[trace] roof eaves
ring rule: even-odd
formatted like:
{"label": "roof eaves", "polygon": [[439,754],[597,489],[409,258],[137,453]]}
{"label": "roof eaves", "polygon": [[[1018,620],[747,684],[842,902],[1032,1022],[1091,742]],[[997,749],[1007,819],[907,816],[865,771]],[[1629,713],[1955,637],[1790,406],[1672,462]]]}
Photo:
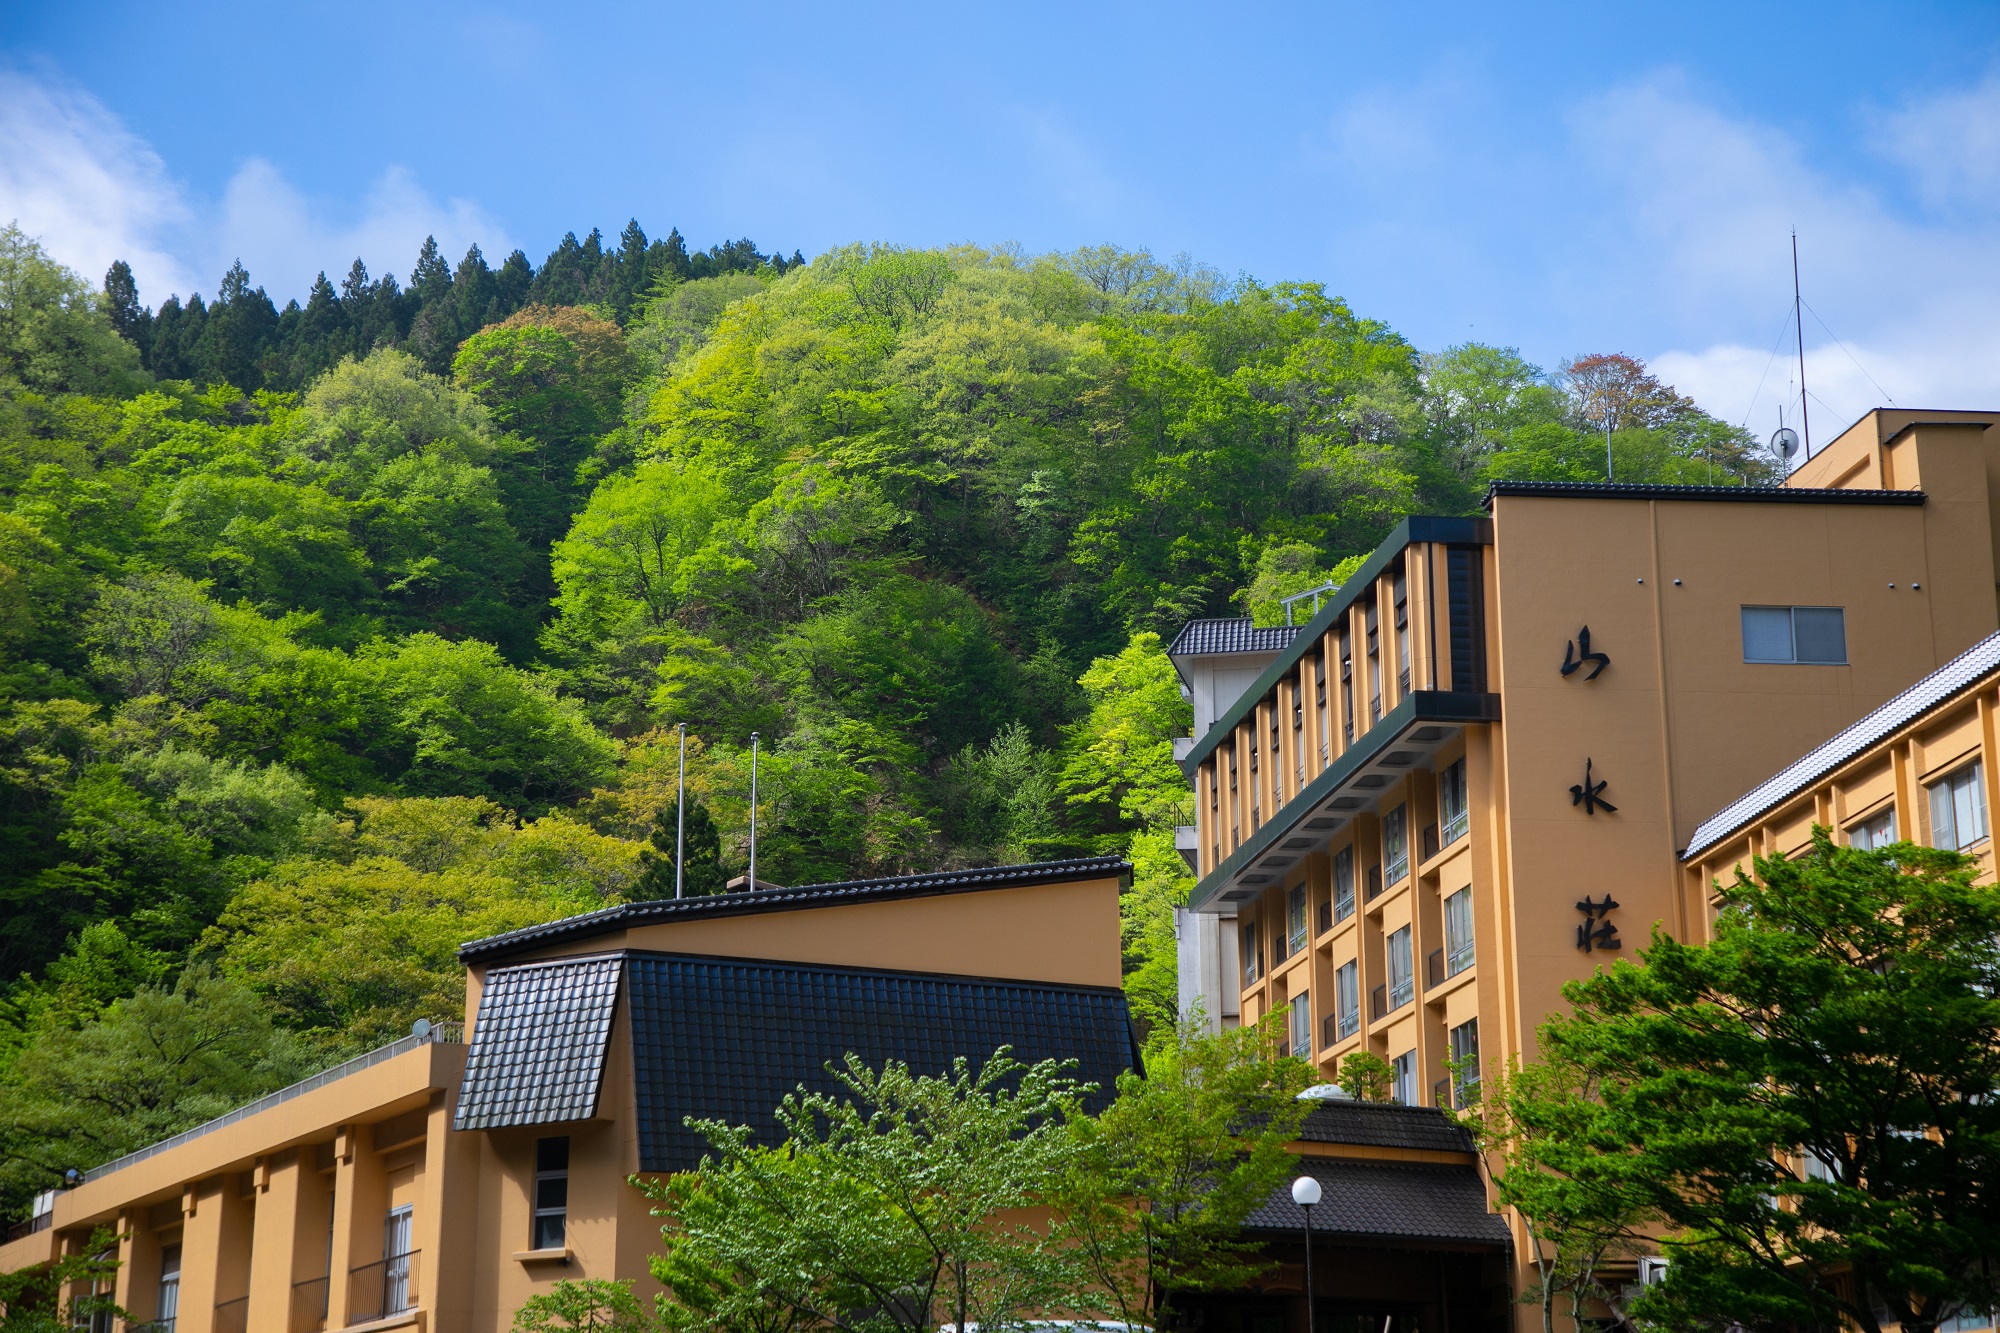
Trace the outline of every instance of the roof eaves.
{"label": "roof eaves", "polygon": [[1201,763],[1275,685],[1297,665],[1375,582],[1404,549],[1417,542],[1469,545],[1491,545],[1493,528],[1489,519],[1417,515],[1405,518],[1342,586],[1324,604],[1320,612],[1297,631],[1289,646],[1194,745],[1181,767],[1191,777]]}
{"label": "roof eaves", "polygon": [[1718,844],[1745,825],[1787,801],[1936,708],[1969,690],[2000,668],[2000,632],[1976,644],[1714,814],[1696,829],[1680,859],[1689,861]]}
{"label": "roof eaves", "polygon": [[1496,497],[1608,499],[1800,504],[1922,506],[1927,500],[1922,490],[1895,490],[1769,486],[1717,486],[1574,482],[1497,481],[1490,483],[1482,504],[1490,512]]}
{"label": "roof eaves", "polygon": [[719,918],[915,897],[934,896],[1114,876],[1128,882],[1133,867],[1121,857],[1109,856],[884,878],[738,892],[701,897],[629,903],[464,943],[457,952],[462,963],[484,963],[562,942],[608,934],[637,925],[664,921]]}

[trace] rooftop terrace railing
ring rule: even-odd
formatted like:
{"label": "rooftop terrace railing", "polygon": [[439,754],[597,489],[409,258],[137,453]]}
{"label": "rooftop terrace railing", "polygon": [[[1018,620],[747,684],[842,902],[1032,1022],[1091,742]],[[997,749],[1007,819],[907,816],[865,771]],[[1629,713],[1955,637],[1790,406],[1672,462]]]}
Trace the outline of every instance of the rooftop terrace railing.
{"label": "rooftop terrace railing", "polygon": [[301,1095],[431,1043],[455,1043],[463,1041],[463,1022],[431,1022],[419,1020],[412,1033],[256,1100],[201,1125],[83,1172],[81,1178],[85,1184],[197,1139]]}

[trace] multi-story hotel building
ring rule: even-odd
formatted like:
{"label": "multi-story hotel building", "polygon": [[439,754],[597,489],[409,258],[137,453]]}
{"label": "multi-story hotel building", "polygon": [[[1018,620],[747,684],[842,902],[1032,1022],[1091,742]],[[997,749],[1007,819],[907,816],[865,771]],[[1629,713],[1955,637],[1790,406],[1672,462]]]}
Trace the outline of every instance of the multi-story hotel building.
{"label": "multi-story hotel building", "polygon": [[[1875,411],[1775,488],[1495,484],[1482,518],[1409,518],[1185,749],[1197,820],[1183,835],[1200,878],[1181,920],[1182,1001],[1226,1022],[1287,1010],[1291,1047],[1332,1078],[1349,1052],[1370,1051],[1391,1062],[1399,1101],[1450,1106],[1482,1069],[1534,1054],[1535,1027],[1561,1003],[1560,986],[1643,944],[1656,926],[1687,940],[1707,932],[1710,878],[1746,844],[1716,842],[1716,812],[1741,809],[1744,793],[1999,629],[2000,414]],[[1895,772],[1904,829],[1917,828],[1913,791],[1961,761],[1979,727],[1965,724],[1946,743],[1908,736],[1900,763],[1877,757],[1864,786],[1833,786],[1818,804],[1788,795],[1782,842],[1818,816],[1840,825],[1883,804]],[[1187,634],[1170,649],[1195,697],[1224,656],[1195,657]]]}

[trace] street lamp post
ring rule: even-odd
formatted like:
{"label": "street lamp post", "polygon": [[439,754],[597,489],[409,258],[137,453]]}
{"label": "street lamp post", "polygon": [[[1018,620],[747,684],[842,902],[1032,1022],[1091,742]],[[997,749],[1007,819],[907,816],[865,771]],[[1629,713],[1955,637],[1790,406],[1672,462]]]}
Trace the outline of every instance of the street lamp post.
{"label": "street lamp post", "polygon": [[1311,1175],[1302,1175],[1293,1181],[1291,1191],[1294,1202],[1302,1208],[1304,1215],[1305,1269],[1305,1288],[1307,1307],[1307,1333],[1314,1333],[1314,1303],[1312,1269],[1310,1209],[1321,1201],[1322,1195],[1321,1184]]}

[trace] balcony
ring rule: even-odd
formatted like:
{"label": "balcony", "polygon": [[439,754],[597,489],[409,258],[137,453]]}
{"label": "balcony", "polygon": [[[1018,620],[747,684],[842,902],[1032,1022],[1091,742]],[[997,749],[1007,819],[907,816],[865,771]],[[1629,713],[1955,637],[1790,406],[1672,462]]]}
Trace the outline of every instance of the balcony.
{"label": "balcony", "polygon": [[317,1333],[324,1329],[328,1311],[329,1279],[325,1276],[294,1283],[292,1287],[288,1333]]}
{"label": "balcony", "polygon": [[1390,1012],[1402,1008],[1413,1000],[1415,991],[1413,978],[1405,977],[1392,982],[1388,998]]}
{"label": "balcony", "polygon": [[1442,1109],[1452,1109],[1450,1079],[1438,1079],[1433,1086],[1433,1105]]}
{"label": "balcony", "polygon": [[1476,953],[1473,941],[1468,939],[1452,945],[1446,955],[1445,970],[1446,976],[1455,976],[1473,966],[1476,959]]}
{"label": "balcony", "polygon": [[1389,1011],[1388,998],[1388,988],[1384,985],[1377,985],[1370,991],[1370,1017],[1371,1021],[1379,1020],[1385,1017]]}
{"label": "balcony", "polygon": [[218,1303],[214,1309],[212,1326],[213,1333],[248,1333],[248,1305],[249,1299],[247,1295],[225,1302]]}
{"label": "balcony", "polygon": [[1320,901],[1317,907],[1317,934],[1323,934],[1331,930],[1334,923],[1333,904],[1331,900]]}
{"label": "balcony", "polygon": [[1445,964],[1445,949],[1432,949],[1426,956],[1425,965],[1425,988],[1428,990],[1442,984],[1448,975]]}
{"label": "balcony", "polygon": [[416,1303],[419,1251],[411,1250],[350,1270],[347,1326],[369,1323],[412,1309]]}

